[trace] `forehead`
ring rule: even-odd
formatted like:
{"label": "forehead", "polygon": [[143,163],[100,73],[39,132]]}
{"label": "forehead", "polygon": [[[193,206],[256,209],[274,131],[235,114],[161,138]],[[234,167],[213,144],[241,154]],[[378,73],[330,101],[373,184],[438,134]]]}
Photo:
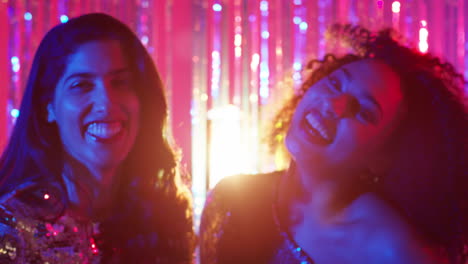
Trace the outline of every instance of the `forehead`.
{"label": "forehead", "polygon": [[400,83],[400,77],[391,67],[384,63],[376,60],[367,59],[354,62],[343,66],[336,70],[333,74],[343,75],[347,80],[357,88],[367,90],[370,92],[401,92]]}
{"label": "forehead", "polygon": [[344,82],[345,91],[358,95],[362,94],[374,97],[379,103],[392,105],[401,103],[403,97],[401,88],[400,77],[391,67],[384,63],[376,60],[366,59],[347,64],[334,71],[331,75],[339,76]]}
{"label": "forehead", "polygon": [[71,72],[94,72],[98,74],[104,74],[108,71],[112,71],[114,69],[120,69],[125,67],[126,63],[120,43],[115,40],[102,40],[98,41],[93,41],[87,42],[79,46],[75,52],[68,57],[67,65],[64,76]]}

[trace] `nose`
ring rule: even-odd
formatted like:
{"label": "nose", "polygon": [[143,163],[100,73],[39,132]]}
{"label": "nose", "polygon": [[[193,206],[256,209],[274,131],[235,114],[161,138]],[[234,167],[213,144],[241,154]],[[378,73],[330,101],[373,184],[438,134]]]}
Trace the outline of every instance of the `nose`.
{"label": "nose", "polygon": [[92,94],[94,106],[98,111],[106,111],[112,104],[114,100],[113,97],[114,97],[112,87],[110,84],[104,81],[100,81],[96,84],[96,88],[94,89],[94,93]]}
{"label": "nose", "polygon": [[355,116],[359,109],[359,103],[355,97],[351,95],[347,94],[341,94],[339,95],[332,96],[326,99],[324,105],[324,115],[328,118],[342,118]]}

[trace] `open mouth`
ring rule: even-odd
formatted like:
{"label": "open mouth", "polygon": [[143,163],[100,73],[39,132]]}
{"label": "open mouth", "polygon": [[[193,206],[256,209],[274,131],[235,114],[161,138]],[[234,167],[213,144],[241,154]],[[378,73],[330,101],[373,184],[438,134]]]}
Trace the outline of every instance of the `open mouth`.
{"label": "open mouth", "polygon": [[336,132],[335,127],[330,124],[327,124],[320,114],[317,112],[313,111],[307,113],[303,119],[302,126],[306,133],[309,140],[314,143],[319,144],[326,145],[331,143],[334,139]]}
{"label": "open mouth", "polygon": [[125,129],[125,124],[121,121],[112,121],[108,122],[100,121],[96,121],[94,122],[88,123],[85,127],[84,135],[87,140],[103,142],[104,143],[109,143],[119,138],[123,133]]}

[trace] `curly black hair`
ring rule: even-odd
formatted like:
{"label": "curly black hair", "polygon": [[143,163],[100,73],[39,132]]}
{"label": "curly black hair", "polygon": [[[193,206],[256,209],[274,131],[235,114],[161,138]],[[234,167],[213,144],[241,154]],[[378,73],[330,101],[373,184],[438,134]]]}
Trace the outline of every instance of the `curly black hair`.
{"label": "curly black hair", "polygon": [[360,26],[346,25],[332,25],[327,32],[327,37],[338,41],[349,47],[354,52],[339,56],[327,53],[323,59],[314,59],[308,62],[305,68],[307,76],[295,95],[285,103],[273,120],[272,128],[268,140],[270,148],[273,152],[284,147],[284,139],[289,127],[294,110],[304,94],[312,85],[342,66],[359,60],[374,59],[387,64],[400,76],[402,90],[407,111],[406,116],[399,126],[398,136],[394,136],[399,148],[391,172],[379,182],[375,190],[381,197],[389,202],[413,224],[427,241],[439,247],[449,258],[452,263],[466,263],[467,253],[468,211],[468,200],[467,196],[468,184],[466,155],[467,113],[466,94],[464,90],[465,81],[462,75],[457,72],[452,65],[431,54],[424,54],[403,44],[403,39],[395,30],[389,29],[372,32]]}

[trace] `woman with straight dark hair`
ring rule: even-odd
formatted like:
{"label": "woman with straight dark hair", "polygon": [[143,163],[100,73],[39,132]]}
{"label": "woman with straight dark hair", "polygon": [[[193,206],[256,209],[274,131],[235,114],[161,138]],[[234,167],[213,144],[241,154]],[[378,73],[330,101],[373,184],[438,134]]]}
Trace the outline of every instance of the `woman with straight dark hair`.
{"label": "woman with straight dark hair", "polygon": [[55,27],[47,33],[36,52],[17,120],[8,145],[0,161],[0,263],[191,263],[194,244],[190,197],[187,189],[180,179],[177,158],[167,140],[166,122],[168,110],[161,79],[150,56],[135,34],[123,23],[108,15],[96,13],[77,17]]}
{"label": "woman with straight dark hair", "polygon": [[354,52],[343,56],[328,54],[322,59],[311,60],[306,67],[307,75],[297,92],[278,113],[274,121],[270,143],[273,149],[286,146],[291,162],[286,171],[257,175],[242,175],[223,180],[211,193],[204,210],[200,234],[202,264],[225,263],[317,263],[416,264],[441,263],[466,264],[468,244],[468,185],[466,152],[467,122],[466,94],[464,90],[465,79],[451,65],[430,54],[423,54],[402,44],[391,29],[373,33],[361,27],[336,25],[329,30],[330,36],[349,44]]}

